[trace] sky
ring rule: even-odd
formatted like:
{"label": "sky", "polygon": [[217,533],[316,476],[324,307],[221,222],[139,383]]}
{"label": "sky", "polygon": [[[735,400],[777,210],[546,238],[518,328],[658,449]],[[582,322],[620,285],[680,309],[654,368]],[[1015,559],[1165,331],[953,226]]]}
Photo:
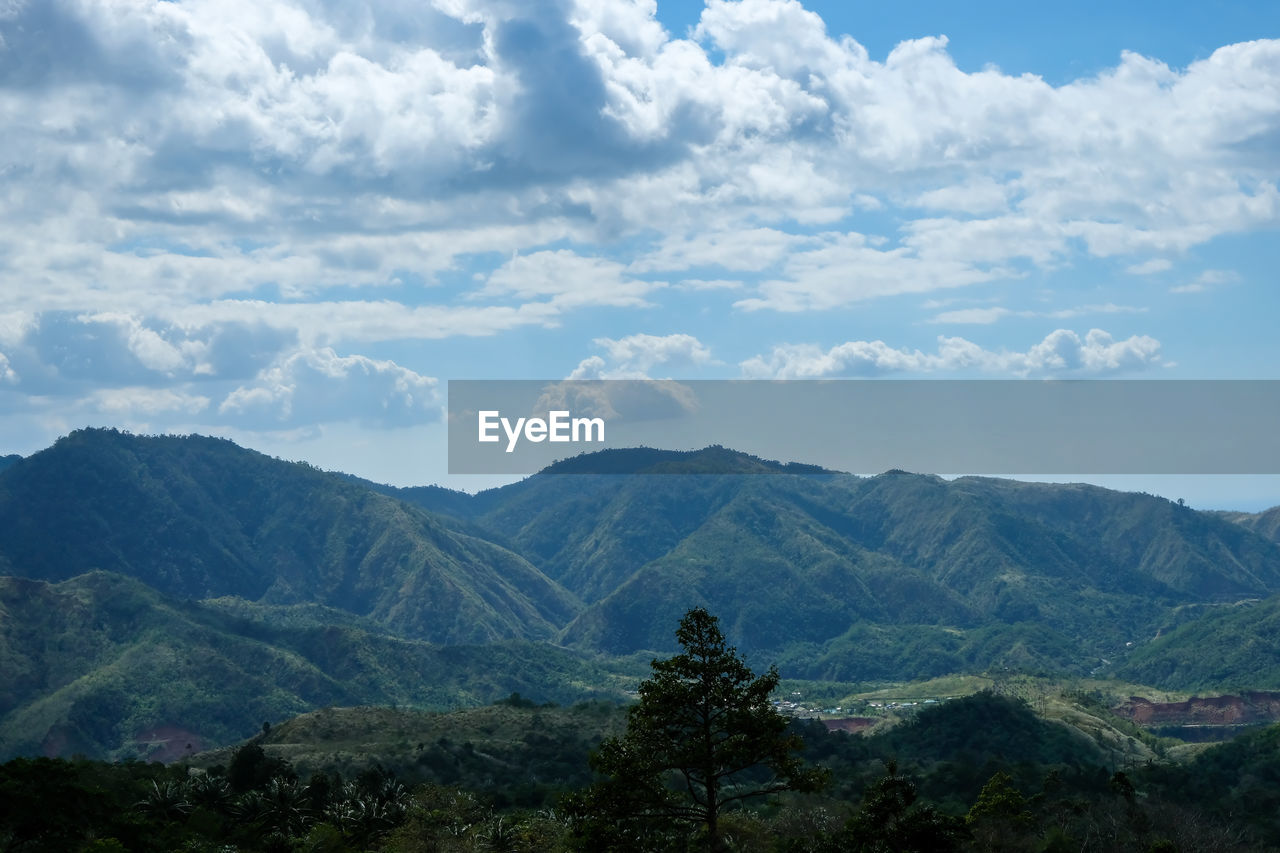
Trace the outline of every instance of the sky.
{"label": "sky", "polygon": [[[32,453],[79,426],[222,435],[254,449],[401,485],[435,482],[472,489],[490,482],[447,475],[441,417],[447,379],[612,378],[1276,378],[1280,297],[1280,3],[1025,3],[570,0],[0,0],[0,453]],[[1208,506],[1254,509],[1280,502],[1278,478],[1108,480]]]}

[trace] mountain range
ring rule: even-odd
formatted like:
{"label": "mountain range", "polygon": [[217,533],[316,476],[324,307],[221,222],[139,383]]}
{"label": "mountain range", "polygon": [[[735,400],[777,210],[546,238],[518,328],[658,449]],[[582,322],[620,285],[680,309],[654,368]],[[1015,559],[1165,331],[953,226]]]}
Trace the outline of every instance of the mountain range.
{"label": "mountain range", "polygon": [[540,701],[621,695],[651,655],[674,649],[673,627],[689,606],[708,606],[754,667],[778,663],[785,677],[849,681],[900,680],[992,668],[1079,675],[1111,669],[1159,686],[1273,686],[1280,681],[1280,656],[1236,655],[1234,672],[1190,671],[1186,665],[1206,637],[1246,632],[1266,643],[1280,590],[1280,509],[1254,515],[1199,512],[1159,497],[1094,487],[890,472],[867,478],[763,460],[718,447],[687,453],[634,449],[569,460],[517,483],[472,495],[432,486],[398,489],[271,458],[220,439],[81,430],[26,458],[4,457],[0,476],[0,757],[36,752],[122,756],[145,752],[146,733],[168,727],[210,746],[245,737],[264,721],[331,704],[396,703],[438,708],[484,703],[515,690]]}

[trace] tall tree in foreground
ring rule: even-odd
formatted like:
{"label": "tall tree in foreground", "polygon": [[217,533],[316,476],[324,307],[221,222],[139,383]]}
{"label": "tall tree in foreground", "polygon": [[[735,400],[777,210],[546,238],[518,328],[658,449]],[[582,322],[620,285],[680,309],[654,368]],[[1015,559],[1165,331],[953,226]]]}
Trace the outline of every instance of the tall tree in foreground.
{"label": "tall tree in foreground", "polygon": [[800,737],[786,734],[787,721],[768,701],[780,681],[776,666],[758,678],[726,643],[715,617],[700,607],[685,614],[675,635],[684,652],[669,659],[652,661],[653,676],[639,686],[640,701],[630,709],[626,734],[604,741],[592,758],[592,768],[607,777],[569,804],[582,817],[580,839],[597,850],[602,843],[610,849],[669,847],[693,827],[702,828],[702,844],[711,851],[724,849],[718,822],[722,811],[746,800],[789,790],[812,790],[825,782],[825,771],[806,767],[797,754],[802,745]]}

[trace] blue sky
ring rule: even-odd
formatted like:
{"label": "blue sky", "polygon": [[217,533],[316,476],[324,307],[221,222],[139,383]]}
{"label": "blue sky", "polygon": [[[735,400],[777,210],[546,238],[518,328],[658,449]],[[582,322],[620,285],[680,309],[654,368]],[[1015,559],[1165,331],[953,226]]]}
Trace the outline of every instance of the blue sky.
{"label": "blue sky", "polygon": [[[1280,5],[1262,2],[1160,4],[863,3],[444,0],[194,0],[9,0],[0,14],[0,452],[31,453],[80,425],[221,434],[257,449],[400,484],[445,481],[440,412],[447,378],[632,377],[1275,378],[1280,256]],[[1274,479],[1150,482],[1204,506],[1280,502]]]}

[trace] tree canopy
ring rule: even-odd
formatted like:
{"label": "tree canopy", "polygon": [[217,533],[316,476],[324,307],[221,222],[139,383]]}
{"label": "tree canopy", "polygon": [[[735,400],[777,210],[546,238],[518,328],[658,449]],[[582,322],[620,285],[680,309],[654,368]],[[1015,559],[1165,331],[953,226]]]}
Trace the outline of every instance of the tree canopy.
{"label": "tree canopy", "polygon": [[593,769],[607,777],[592,788],[579,804],[591,818],[584,823],[584,840],[616,849],[627,845],[651,848],[660,837],[700,828],[706,849],[722,849],[718,820],[724,811],[746,800],[789,790],[811,790],[823,784],[825,772],[807,767],[797,753],[804,746],[798,736],[787,733],[787,719],[774,708],[769,698],[780,682],[776,667],[757,677],[726,641],[717,624],[718,620],[703,608],[694,608],[682,618],[675,635],[684,652],[668,659],[652,661],[652,677],[639,686],[640,701],[629,710],[626,734],[605,740],[592,758]]}

